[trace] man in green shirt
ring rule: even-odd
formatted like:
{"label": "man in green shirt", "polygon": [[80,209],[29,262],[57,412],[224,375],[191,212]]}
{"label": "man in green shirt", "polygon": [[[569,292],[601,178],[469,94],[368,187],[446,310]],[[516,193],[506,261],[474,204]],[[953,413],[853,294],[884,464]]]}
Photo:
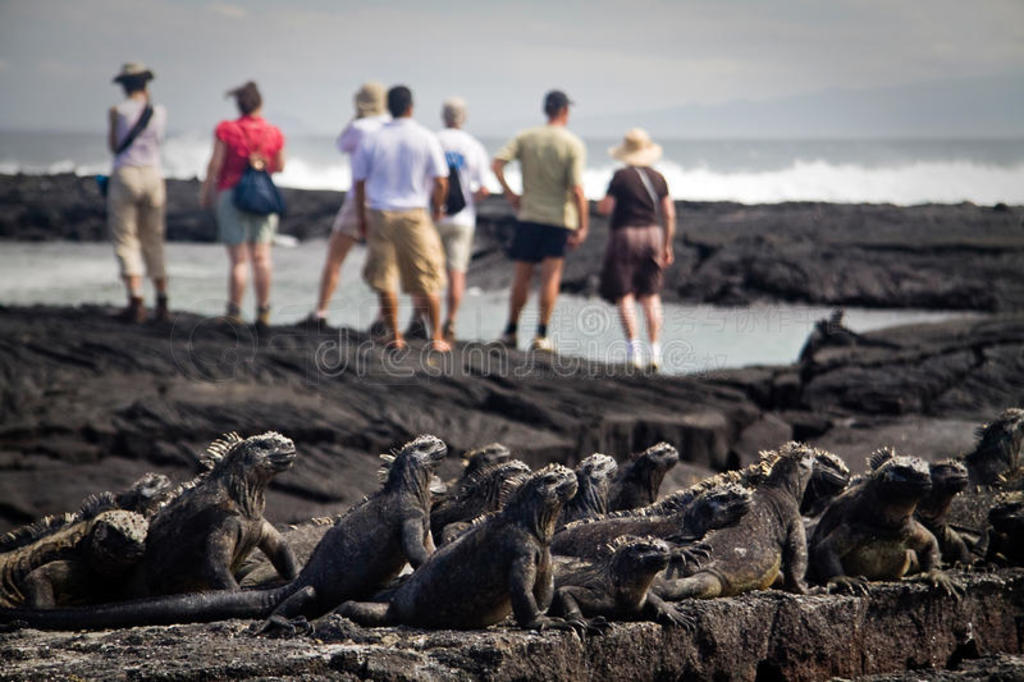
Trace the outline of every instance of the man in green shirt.
{"label": "man in green shirt", "polygon": [[[579,245],[586,239],[588,228],[588,206],[583,192],[582,177],[585,161],[585,149],[579,138],[567,129],[570,101],[563,91],[553,90],[546,94],[543,109],[548,118],[547,124],[521,132],[496,154],[492,167],[507,199],[517,211],[518,222],[510,253],[516,268],[510,297],[509,320],[500,342],[511,347],[516,347],[518,319],[529,295],[529,287],[535,267],[540,264],[540,318],[531,349],[553,351],[553,346],[547,335],[547,328],[559,291],[566,251]],[[521,197],[511,190],[504,175],[505,165],[514,159],[520,163],[523,191]]]}

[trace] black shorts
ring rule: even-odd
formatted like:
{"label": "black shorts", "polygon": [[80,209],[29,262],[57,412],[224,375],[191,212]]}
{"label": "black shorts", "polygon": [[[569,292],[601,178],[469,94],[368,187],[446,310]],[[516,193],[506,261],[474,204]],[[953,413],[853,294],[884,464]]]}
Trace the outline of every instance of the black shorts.
{"label": "black shorts", "polygon": [[509,253],[509,257],[515,261],[531,263],[538,263],[547,258],[564,258],[567,250],[567,241],[571,230],[560,226],[530,222],[518,221],[516,225],[516,229]]}

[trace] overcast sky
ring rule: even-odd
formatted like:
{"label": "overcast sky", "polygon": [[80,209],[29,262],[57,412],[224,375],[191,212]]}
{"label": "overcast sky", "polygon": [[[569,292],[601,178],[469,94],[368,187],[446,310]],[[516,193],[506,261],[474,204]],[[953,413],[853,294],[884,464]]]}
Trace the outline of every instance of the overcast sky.
{"label": "overcast sky", "polygon": [[[351,116],[351,93],[366,79],[408,84],[415,93],[418,119],[434,127],[442,98],[461,94],[470,104],[470,128],[483,134],[501,134],[539,120],[543,91],[560,86],[577,102],[573,122],[595,131],[605,122],[617,129],[629,114],[669,110],[741,112],[739,127],[758,135],[757,106],[781,101],[804,107],[796,113],[813,119],[815,102],[838,102],[850,93],[889,93],[925,89],[973,92],[972,101],[961,102],[956,132],[1006,132],[992,125],[992,107],[1014,107],[1014,102],[989,106],[977,92],[1010,88],[1013,97],[1024,98],[1024,0],[746,0],[589,2],[549,0],[375,1],[208,2],[197,0],[0,0],[0,129],[94,129],[104,126],[104,110],[120,97],[110,80],[125,60],[143,60],[157,73],[153,97],[168,106],[172,130],[205,130],[234,112],[223,91],[252,78],[264,92],[266,116],[291,133],[334,133]],[[1007,121],[1024,131],[1024,111],[1005,111]],[[715,135],[713,115],[699,133]],[[885,118],[882,113],[877,132],[887,134]]]}

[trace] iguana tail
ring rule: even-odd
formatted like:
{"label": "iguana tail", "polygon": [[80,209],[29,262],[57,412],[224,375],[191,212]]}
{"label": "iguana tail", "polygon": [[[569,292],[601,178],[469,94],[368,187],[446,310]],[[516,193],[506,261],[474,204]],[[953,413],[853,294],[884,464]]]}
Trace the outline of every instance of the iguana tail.
{"label": "iguana tail", "polygon": [[275,589],[244,591],[220,591],[186,594],[73,608],[51,609],[0,608],[0,624],[9,626],[18,625],[40,629],[57,630],[100,629],[149,625],[165,625],[183,623],[206,622],[236,618],[263,618],[269,615],[280,602],[298,589],[290,584]]}

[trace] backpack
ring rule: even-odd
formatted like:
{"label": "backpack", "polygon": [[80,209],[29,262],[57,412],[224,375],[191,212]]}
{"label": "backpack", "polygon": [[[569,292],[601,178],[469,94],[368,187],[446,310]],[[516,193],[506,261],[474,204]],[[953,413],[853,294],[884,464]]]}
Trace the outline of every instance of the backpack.
{"label": "backpack", "polygon": [[451,216],[457,214],[466,208],[467,204],[463,190],[459,173],[459,169],[464,163],[461,155],[446,153],[448,163],[449,175],[449,184],[444,211],[446,215]]}

